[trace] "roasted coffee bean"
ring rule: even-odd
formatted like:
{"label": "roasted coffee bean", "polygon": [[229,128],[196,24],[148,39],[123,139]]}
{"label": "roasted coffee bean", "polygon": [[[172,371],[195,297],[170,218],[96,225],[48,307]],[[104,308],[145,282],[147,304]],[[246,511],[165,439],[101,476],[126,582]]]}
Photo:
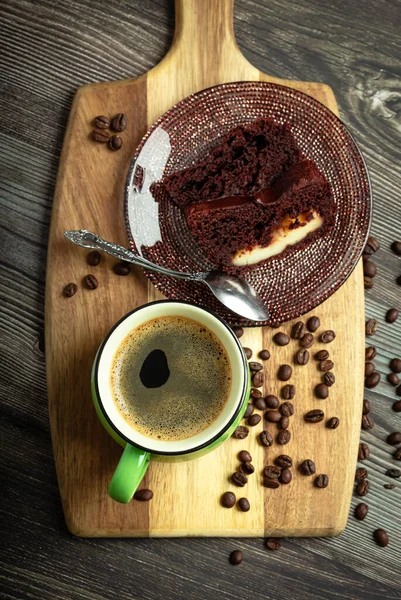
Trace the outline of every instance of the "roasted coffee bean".
{"label": "roasted coffee bean", "polygon": [[321,361],[319,365],[321,371],[326,372],[331,370],[334,368],[334,364],[331,360],[327,359],[328,360]]}
{"label": "roasted coffee bean", "polygon": [[401,396],[401,385],[397,387],[395,391],[395,393],[399,396]]}
{"label": "roasted coffee bean", "polygon": [[309,359],[309,353],[307,349],[303,348],[299,350],[298,351],[295,356],[295,362],[299,365],[305,365],[308,363]]}
{"label": "roasted coffee bean", "polygon": [[280,327],[281,323],[277,322],[273,322],[270,326],[272,329],[276,329]]}
{"label": "roasted coffee bean", "polygon": [[291,434],[289,430],[284,429],[280,431],[277,437],[277,443],[281,445],[285,445],[289,442],[291,438]]}
{"label": "roasted coffee bean", "polygon": [[392,446],[396,446],[397,444],[401,444],[401,432],[399,431],[394,431],[388,435],[387,438],[386,442]]}
{"label": "roasted coffee bean", "polygon": [[287,381],[291,378],[292,374],[292,367],[289,365],[280,365],[278,372],[278,376],[279,380],[283,381]]}
{"label": "roasted coffee bean", "polygon": [[121,137],[122,136],[112,136],[109,141],[108,145],[111,150],[116,151],[122,148],[123,141]]}
{"label": "roasted coffee bean", "polygon": [[371,261],[369,260],[364,263],[363,268],[364,275],[370,278],[374,278],[377,272],[377,268],[375,264]]}
{"label": "roasted coffee bean", "polygon": [[364,480],[359,481],[356,487],[356,492],[359,496],[363,497],[367,495],[369,490],[370,485],[368,480],[364,478]]}
{"label": "roasted coffee bean", "polygon": [[239,326],[240,327],[234,327],[232,328],[237,338],[241,338],[243,336],[244,332],[243,328]]}
{"label": "roasted coffee bean", "polygon": [[376,372],[375,372],[368,376],[365,380],[365,385],[368,389],[372,389],[376,387],[379,383],[381,378],[380,374]]}
{"label": "roasted coffee bean", "polygon": [[373,420],[369,415],[370,414],[366,414],[362,416],[362,423],[361,425],[363,430],[368,430],[372,429],[374,425],[374,421]]}
{"label": "roasted coffee bean", "polygon": [[304,323],[302,321],[298,321],[300,322],[295,323],[292,329],[292,335],[293,339],[301,339],[306,332],[306,328]]}
{"label": "roasted coffee bean", "polygon": [[278,480],[269,478],[263,478],[263,486],[267,488],[274,489],[276,489],[280,487],[280,484]]}
{"label": "roasted coffee bean", "polygon": [[64,287],[63,291],[63,295],[68,298],[74,296],[78,289],[78,285],[72,282],[71,282]]}
{"label": "roasted coffee bean", "polygon": [[386,321],[389,323],[393,323],[397,320],[399,313],[399,311],[395,308],[391,308],[393,309],[389,309],[386,314]]}
{"label": "roasted coffee bean", "polygon": [[287,400],[289,399],[293,399],[295,396],[296,390],[295,386],[290,384],[286,384],[281,390],[282,398]]}
{"label": "roasted coffee bean", "polygon": [[274,423],[278,423],[281,419],[281,413],[277,410],[267,410],[264,416],[267,421]]}
{"label": "roasted coffee bean", "polygon": [[318,318],[319,317],[313,316],[309,318],[306,325],[308,330],[313,333],[320,327],[320,319]]}
{"label": "roasted coffee bean", "polygon": [[101,257],[100,252],[94,250],[87,254],[87,264],[91,266],[97,266],[99,263],[101,259]]}
{"label": "roasted coffee bean", "polygon": [[366,361],[370,361],[374,359],[377,355],[376,348],[371,346],[365,349],[365,359]]}
{"label": "roasted coffee bean", "polygon": [[135,500],[140,501],[150,501],[153,497],[153,492],[149,489],[140,489],[142,490],[137,490],[133,496]]}
{"label": "roasted coffee bean", "polygon": [[244,473],[240,472],[234,472],[231,477],[231,481],[235,486],[240,487],[244,487],[248,480],[246,475]]}
{"label": "roasted coffee bean", "polygon": [[93,141],[100,143],[106,143],[109,141],[110,137],[109,133],[103,130],[93,130],[91,136]]}
{"label": "roasted coffee bean", "polygon": [[280,421],[279,423],[279,427],[284,430],[289,428],[289,417],[285,416],[283,416]]}
{"label": "roasted coffee bean", "polygon": [[290,402],[285,402],[280,405],[279,410],[283,416],[291,417],[294,413],[294,407],[292,403]]}
{"label": "roasted coffee bean", "polygon": [[255,372],[252,377],[252,383],[254,387],[259,388],[263,386],[264,382],[264,376],[263,372],[259,371],[257,372]]}
{"label": "roasted coffee bean", "polygon": [[369,236],[367,242],[363,251],[364,254],[371,255],[375,253],[380,247],[380,244],[378,240],[372,236]]}
{"label": "roasted coffee bean", "polygon": [[236,499],[236,495],[232,492],[226,492],[222,495],[221,500],[221,505],[226,508],[231,508],[235,505]]}
{"label": "roasted coffee bean", "polygon": [[252,427],[256,426],[261,420],[261,416],[260,415],[255,413],[250,416],[249,417],[247,421],[248,425]]}
{"label": "roasted coffee bean", "polygon": [[309,476],[315,474],[315,465],[313,461],[309,459],[306,460],[305,460],[300,464],[299,468],[302,474]]}
{"label": "roasted coffee bean", "polygon": [[255,388],[251,388],[250,395],[251,397],[255,399],[263,397],[262,396],[262,392],[259,390]]}
{"label": "roasted coffee bean", "polygon": [[306,333],[300,340],[300,345],[304,348],[310,348],[314,343],[314,338],[313,334],[309,333]]}
{"label": "roasted coffee bean", "polygon": [[400,380],[397,374],[395,373],[389,373],[387,376],[387,380],[391,385],[395,386],[399,385],[400,381]]}
{"label": "roasted coffee bean", "polygon": [[328,487],[329,481],[328,475],[326,474],[321,474],[317,476],[314,481],[315,487],[320,488],[324,488]]}
{"label": "roasted coffee bean", "polygon": [[355,476],[355,481],[359,481],[367,478],[368,474],[367,470],[365,468],[359,467],[356,469]]}
{"label": "roasted coffee bean", "polygon": [[363,407],[362,414],[365,415],[369,413],[371,408],[370,409],[370,404],[369,400],[365,399],[363,401]]}
{"label": "roasted coffee bean", "polygon": [[89,289],[93,290],[97,288],[98,286],[98,282],[95,276],[91,274],[89,274],[84,277],[84,285]]}
{"label": "roasted coffee bean", "polygon": [[315,395],[320,399],[325,399],[328,397],[329,393],[328,387],[326,384],[322,383],[321,383],[315,386]]}
{"label": "roasted coffee bean", "polygon": [[118,113],[112,120],[110,126],[111,129],[116,132],[121,132],[126,129],[127,123],[127,117],[126,115],[122,113]]}
{"label": "roasted coffee bean", "polygon": [[263,470],[263,476],[267,478],[274,479],[278,479],[280,476],[281,472],[281,468],[275,465],[267,465]]}
{"label": "roasted coffee bean", "polygon": [[396,255],[401,256],[401,241],[394,241],[391,246],[392,251],[393,251]]}
{"label": "roasted coffee bean", "polygon": [[267,395],[265,398],[265,400],[267,408],[274,409],[276,409],[279,405],[279,400],[276,396],[272,395]]}
{"label": "roasted coffee bean", "polygon": [[390,362],[390,366],[391,370],[395,373],[401,373],[401,359],[397,358],[393,358]]}
{"label": "roasted coffee bean", "polygon": [[396,460],[401,460],[401,448],[399,448],[394,452],[393,457]]}
{"label": "roasted coffee bean", "polygon": [[280,346],[284,346],[288,344],[289,344],[290,340],[289,336],[286,334],[282,332],[277,332],[273,337],[273,339],[276,344]]}
{"label": "roasted coffee bean", "polygon": [[373,535],[376,542],[380,547],[385,547],[388,545],[389,541],[388,535],[386,531],[380,528],[374,531]]}
{"label": "roasted coffee bean", "polygon": [[240,472],[246,475],[250,475],[254,473],[255,469],[251,462],[247,461],[243,462],[242,462],[240,466]]}
{"label": "roasted coffee bean", "polygon": [[388,469],[385,474],[389,477],[392,478],[400,478],[401,476],[401,470],[392,468],[393,469]]}
{"label": "roasted coffee bean", "polygon": [[110,120],[107,116],[101,115],[100,115],[96,117],[95,118],[93,122],[94,126],[98,129],[107,129],[110,125]]}
{"label": "roasted coffee bean", "polygon": [[268,538],[265,543],[267,548],[268,549],[272,551],[276,551],[280,549],[281,547],[281,543],[279,539],[277,538]]}
{"label": "roasted coffee bean", "polygon": [[244,347],[243,350],[247,359],[249,360],[252,356],[252,350],[250,348],[246,347]]}
{"label": "roasted coffee bean", "polygon": [[368,376],[372,374],[375,370],[375,364],[372,362],[366,362],[365,365],[365,376]]}
{"label": "roasted coffee bean", "polygon": [[372,318],[366,322],[365,328],[365,332],[367,336],[371,336],[374,335],[377,329],[378,323],[376,319]]}
{"label": "roasted coffee bean", "polygon": [[282,454],[284,455],[280,455],[275,459],[275,463],[278,467],[285,468],[291,468],[293,463],[292,459],[290,456],[286,455]]}
{"label": "roasted coffee bean", "polygon": [[396,282],[397,284],[401,286],[401,275],[397,277]]}
{"label": "roasted coffee bean", "polygon": [[335,374],[330,371],[329,371],[325,373],[323,379],[325,384],[329,387],[331,387],[335,382]]}
{"label": "roasted coffee bean", "polygon": [[116,263],[113,267],[113,270],[116,275],[122,276],[126,276],[130,274],[131,270],[131,266],[127,263],[123,262],[118,262],[120,263]]}
{"label": "roasted coffee bean", "polygon": [[247,418],[251,416],[254,411],[254,406],[252,404],[248,403],[247,407],[244,414],[243,418],[247,419]]}
{"label": "roasted coffee bean", "polygon": [[262,370],[263,368],[262,363],[252,361],[248,363],[251,372],[257,372]]}
{"label": "roasted coffee bean", "polygon": [[387,489],[391,490],[396,488],[396,485],[392,484],[385,484],[382,486],[386,489]]}
{"label": "roasted coffee bean", "polygon": [[244,439],[248,436],[249,432],[249,429],[245,426],[238,426],[235,430],[231,437],[233,437],[237,439]]}
{"label": "roasted coffee bean", "polygon": [[326,330],[328,331],[323,332],[320,337],[320,341],[324,343],[328,343],[332,342],[335,338],[335,332],[331,330]]}
{"label": "roasted coffee bean", "polygon": [[267,360],[270,359],[270,353],[267,349],[263,349],[263,350],[259,352],[259,358],[263,360]]}
{"label": "roasted coffee bean", "polygon": [[244,512],[248,512],[250,509],[250,504],[248,500],[248,499],[243,497],[238,500],[238,505],[240,509]]}
{"label": "roasted coffee bean", "polygon": [[263,446],[268,447],[272,446],[273,442],[273,439],[271,435],[268,431],[264,430],[259,434],[259,438],[260,442]]}
{"label": "roasted coffee bean", "polygon": [[358,461],[360,461],[365,460],[369,458],[370,454],[369,446],[365,443],[361,442],[359,445],[358,452]]}
{"label": "roasted coffee bean", "polygon": [[374,285],[373,279],[367,276],[364,276],[364,289],[372,289]]}
{"label": "roasted coffee bean", "polygon": [[238,455],[238,459],[242,462],[251,462],[252,460],[252,458],[249,452],[245,450],[241,450]]}
{"label": "roasted coffee bean", "polygon": [[365,503],[359,503],[355,508],[354,514],[357,519],[362,521],[366,518],[369,509],[367,504]]}
{"label": "roasted coffee bean", "polygon": [[321,361],[325,360],[329,358],[329,352],[326,350],[319,350],[314,356],[315,359],[319,361]]}
{"label": "roasted coffee bean", "polygon": [[392,409],[396,412],[401,412],[401,400],[397,400],[399,401],[394,402],[392,406]]}
{"label": "roasted coffee bean", "polygon": [[230,553],[229,561],[232,565],[236,566],[242,563],[243,559],[243,555],[241,551],[237,550]]}
{"label": "roasted coffee bean", "polygon": [[313,409],[306,413],[304,416],[305,421],[311,423],[317,423],[321,422],[324,418],[324,413],[322,410],[318,409]]}
{"label": "roasted coffee bean", "polygon": [[281,471],[280,477],[279,479],[282,484],[289,484],[292,480],[292,474],[290,470],[291,469],[285,468]]}
{"label": "roasted coffee bean", "polygon": [[333,417],[329,419],[326,424],[327,428],[331,429],[335,429],[338,428],[340,422],[338,417]]}
{"label": "roasted coffee bean", "polygon": [[254,400],[254,406],[259,410],[266,410],[267,406],[264,398],[258,398]]}

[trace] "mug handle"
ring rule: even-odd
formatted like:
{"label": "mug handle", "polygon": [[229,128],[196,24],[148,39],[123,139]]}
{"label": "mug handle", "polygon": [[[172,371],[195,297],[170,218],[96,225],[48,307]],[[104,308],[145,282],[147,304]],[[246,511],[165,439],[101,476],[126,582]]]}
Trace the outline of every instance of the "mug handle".
{"label": "mug handle", "polygon": [[108,491],[110,497],[114,500],[121,503],[129,503],[138,487],[148,467],[151,455],[147,452],[127,443],[123,453],[117,466],[110,483]]}

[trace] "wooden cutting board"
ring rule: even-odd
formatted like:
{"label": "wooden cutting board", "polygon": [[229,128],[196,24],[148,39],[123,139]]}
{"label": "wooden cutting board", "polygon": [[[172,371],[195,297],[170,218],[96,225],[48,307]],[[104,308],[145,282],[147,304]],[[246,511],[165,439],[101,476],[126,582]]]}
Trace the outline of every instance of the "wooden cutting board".
{"label": "wooden cutting board", "polygon": [[[153,462],[143,482],[155,492],[151,502],[121,505],[108,498],[107,487],[122,450],[104,431],[95,414],[90,393],[90,371],[97,347],[108,330],[120,317],[135,307],[161,296],[138,268],[128,277],[118,277],[112,271],[113,260],[104,256],[98,267],[87,267],[85,250],[72,245],[63,238],[63,230],[87,228],[107,239],[127,246],[123,215],[123,187],[130,159],[147,128],[169,107],[189,94],[219,83],[243,80],[276,82],[296,88],[316,98],[337,113],[337,106],[332,90],[325,84],[281,80],[270,77],[254,68],[240,53],[233,36],[233,0],[176,0],[176,31],[171,49],[161,63],[140,78],[82,86],[77,92],[71,110],[61,158],[54,201],[48,255],[46,301],[46,347],[50,421],[57,473],[65,517],[69,530],[78,536],[311,536],[336,535],[343,530],[348,516],[359,437],[363,393],[364,329],[364,301],[361,264],[357,267],[346,283],[327,301],[313,312],[321,318],[322,328],[336,330],[336,340],[327,347],[335,363],[336,384],[330,389],[329,400],[314,400],[313,388],[322,378],[313,359],[305,366],[295,366],[291,383],[296,385],[295,414],[291,420],[292,441],[285,447],[275,445],[268,451],[258,444],[257,436],[264,422],[253,428],[245,441],[230,439],[214,452],[196,461],[172,464]],[[316,461],[317,473],[329,474],[331,484],[325,489],[314,488],[312,478],[301,476],[294,467],[292,483],[277,490],[261,487],[262,468],[282,452],[291,455],[295,465],[309,457]],[[271,328],[253,328],[246,331],[242,341],[256,352],[263,348],[270,348],[272,357],[266,364],[268,379],[266,393],[279,394],[280,386],[274,377],[280,363],[292,363],[296,342],[281,348],[273,346]],[[119,112],[128,114],[128,128],[122,133],[123,148],[114,153],[90,140],[93,118],[99,114],[112,116]],[[251,452],[256,470],[245,489],[234,488],[227,478],[238,467],[237,452],[245,448]],[[312,425],[304,423],[302,414],[315,407],[324,408],[327,417],[338,416],[341,423],[337,430],[328,430],[323,423]],[[219,506],[220,495],[227,489],[249,499],[252,509],[247,513]],[[96,275],[100,286],[94,291],[83,289],[82,278],[90,272]],[[79,283],[79,292],[68,300],[61,294],[64,285],[72,281]],[[280,329],[289,333],[292,324],[287,322]],[[324,346],[317,342],[312,350],[316,351]]]}

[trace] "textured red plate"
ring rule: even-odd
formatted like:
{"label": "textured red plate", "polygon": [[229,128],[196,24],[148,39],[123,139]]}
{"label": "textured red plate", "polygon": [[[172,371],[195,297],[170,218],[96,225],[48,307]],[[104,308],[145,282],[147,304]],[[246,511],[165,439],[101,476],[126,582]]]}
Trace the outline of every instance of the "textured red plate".
{"label": "textured red plate", "polygon": [[[186,272],[207,271],[216,267],[200,251],[187,226],[183,213],[160,192],[154,199],[149,187],[163,176],[195,164],[217,143],[218,138],[236,126],[246,124],[260,117],[270,117],[279,123],[289,122],[299,147],[308,158],[314,160],[331,184],[337,208],[336,224],[329,236],[316,241],[300,252],[294,249],[282,258],[278,257],[246,274],[246,278],[265,302],[272,319],[262,324],[274,324],[293,319],[311,310],[329,297],[343,284],[354,268],[362,251],[369,230],[372,206],[370,181],[364,160],[354,140],[346,128],[333,113],[316,100],[294,89],[274,84],[258,82],[240,82],[215,86],[188,97],[171,108],[151,127],[142,140],[132,161],[128,174],[125,192],[125,218],[129,238],[133,251],[160,265]],[[212,309],[229,322],[244,325],[255,325],[255,323],[241,320],[218,302],[205,285],[171,278],[147,271],[147,276],[165,296],[189,301]]]}

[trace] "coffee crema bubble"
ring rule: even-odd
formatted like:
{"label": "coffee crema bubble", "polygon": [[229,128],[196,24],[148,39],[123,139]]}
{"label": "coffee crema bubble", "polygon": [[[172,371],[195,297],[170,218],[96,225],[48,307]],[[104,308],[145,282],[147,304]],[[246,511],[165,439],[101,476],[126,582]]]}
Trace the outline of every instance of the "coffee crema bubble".
{"label": "coffee crema bubble", "polygon": [[119,346],[113,359],[110,382],[114,401],[120,413],[129,425],[145,436],[164,441],[183,440],[198,434],[210,426],[222,412],[230,395],[232,380],[231,365],[226,350],[215,334],[199,322],[183,317],[160,317],[142,324],[129,333]]}

